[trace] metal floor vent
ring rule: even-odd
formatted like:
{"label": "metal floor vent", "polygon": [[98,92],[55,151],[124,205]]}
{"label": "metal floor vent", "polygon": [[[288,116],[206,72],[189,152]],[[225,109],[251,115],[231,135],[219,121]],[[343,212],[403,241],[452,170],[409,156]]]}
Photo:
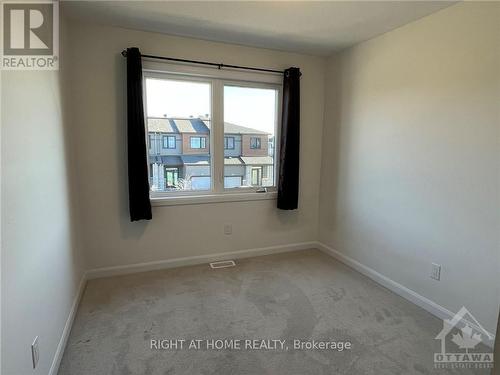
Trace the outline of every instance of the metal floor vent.
{"label": "metal floor vent", "polygon": [[229,267],[233,267],[236,265],[234,261],[233,260],[229,260],[227,261],[221,261],[209,263],[210,267],[213,269],[225,268]]}

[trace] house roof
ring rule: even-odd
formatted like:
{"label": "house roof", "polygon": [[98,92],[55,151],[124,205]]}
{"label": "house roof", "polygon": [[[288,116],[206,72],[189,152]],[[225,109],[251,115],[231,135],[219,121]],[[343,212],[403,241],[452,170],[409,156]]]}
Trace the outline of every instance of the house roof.
{"label": "house roof", "polygon": [[225,157],[224,164],[225,165],[242,165],[244,164],[240,158],[238,157]]}
{"label": "house roof", "polygon": [[154,163],[165,164],[175,166],[181,166],[183,163],[180,156],[150,156],[149,159],[150,163]]}
{"label": "house roof", "polygon": [[[208,134],[210,131],[210,120],[195,118],[164,118],[148,117],[148,132],[173,133],[197,133]],[[268,133],[255,129],[238,125],[232,123],[224,122],[224,132],[227,134],[260,134],[264,135]]]}
{"label": "house roof", "polygon": [[175,133],[195,133],[208,134],[210,127],[210,120],[202,120],[198,118],[193,118],[189,119],[185,118],[148,118],[148,132]]}
{"label": "house roof", "polygon": [[210,158],[207,154],[207,156],[195,155],[183,155],[179,157],[182,159],[183,164],[190,165],[209,165]]}
{"label": "house roof", "polygon": [[224,132],[227,134],[260,134],[264,135],[265,134],[270,134],[266,132],[265,132],[255,129],[238,125],[232,123],[226,122],[224,124]]}
{"label": "house roof", "polygon": [[269,156],[241,156],[242,161],[247,165],[272,165],[273,163],[273,158]]}

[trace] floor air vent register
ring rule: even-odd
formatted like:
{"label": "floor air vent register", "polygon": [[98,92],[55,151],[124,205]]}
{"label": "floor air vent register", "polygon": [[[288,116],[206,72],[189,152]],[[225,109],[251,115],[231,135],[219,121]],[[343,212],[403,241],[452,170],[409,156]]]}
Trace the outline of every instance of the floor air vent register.
{"label": "floor air vent register", "polygon": [[209,264],[212,269],[216,269],[223,268],[233,267],[236,265],[234,261],[233,260],[229,260],[227,261],[221,261],[209,263]]}

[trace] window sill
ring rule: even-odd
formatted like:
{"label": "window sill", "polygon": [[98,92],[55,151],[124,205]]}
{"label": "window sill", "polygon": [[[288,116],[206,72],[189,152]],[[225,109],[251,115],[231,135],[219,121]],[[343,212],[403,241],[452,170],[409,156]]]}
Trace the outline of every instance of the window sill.
{"label": "window sill", "polygon": [[273,192],[259,193],[254,192],[244,193],[211,194],[192,196],[182,196],[160,197],[154,197],[150,198],[151,204],[153,206],[191,205],[230,202],[252,201],[267,200],[272,200],[277,198],[277,191],[271,191]]}

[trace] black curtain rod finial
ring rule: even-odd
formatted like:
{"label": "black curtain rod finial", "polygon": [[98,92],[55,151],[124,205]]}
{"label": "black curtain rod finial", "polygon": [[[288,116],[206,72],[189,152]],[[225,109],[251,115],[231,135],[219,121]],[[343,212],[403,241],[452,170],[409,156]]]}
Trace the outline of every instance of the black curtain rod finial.
{"label": "black curtain rod finial", "polygon": [[122,49],[121,55],[124,57],[128,56],[127,55],[127,51],[125,48],[123,51]]}

